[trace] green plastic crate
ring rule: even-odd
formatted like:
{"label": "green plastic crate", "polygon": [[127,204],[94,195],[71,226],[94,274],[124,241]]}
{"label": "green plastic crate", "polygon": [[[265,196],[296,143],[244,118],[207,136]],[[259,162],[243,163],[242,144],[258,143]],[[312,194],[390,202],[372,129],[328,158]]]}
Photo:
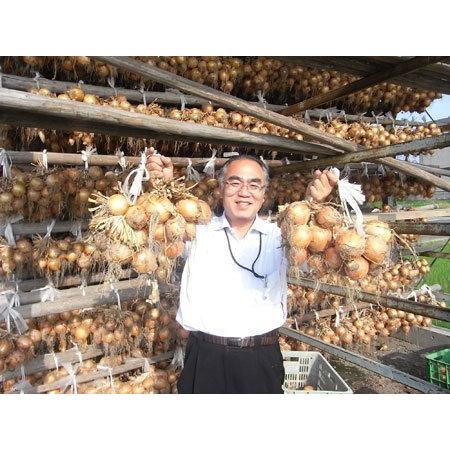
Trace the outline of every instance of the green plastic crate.
{"label": "green plastic crate", "polygon": [[428,375],[429,381],[433,384],[438,385],[445,388],[450,389],[450,349],[444,349],[439,351],[427,354],[425,356],[427,360],[428,370]]}

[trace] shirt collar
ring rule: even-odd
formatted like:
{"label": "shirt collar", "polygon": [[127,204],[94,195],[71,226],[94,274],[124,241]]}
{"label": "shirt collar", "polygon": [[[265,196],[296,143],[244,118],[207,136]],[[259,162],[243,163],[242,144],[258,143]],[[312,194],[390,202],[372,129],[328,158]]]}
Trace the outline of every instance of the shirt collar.
{"label": "shirt collar", "polygon": [[[257,215],[254,222],[249,230],[249,232],[253,230],[260,232],[263,234],[269,234],[270,230],[270,223],[262,219]],[[213,230],[218,231],[222,229],[227,228],[232,229],[224,213],[220,216],[214,217],[212,224]]]}

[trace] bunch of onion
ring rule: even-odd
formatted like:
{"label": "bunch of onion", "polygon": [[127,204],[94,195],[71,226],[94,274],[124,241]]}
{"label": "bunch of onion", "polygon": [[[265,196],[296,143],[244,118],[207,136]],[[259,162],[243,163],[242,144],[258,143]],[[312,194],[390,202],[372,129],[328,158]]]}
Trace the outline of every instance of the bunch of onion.
{"label": "bunch of onion", "polygon": [[[333,119],[328,124],[318,120],[311,123],[314,127],[340,138],[354,142],[367,148],[373,148],[408,142],[431,136],[436,136],[442,133],[440,129],[436,124],[422,125],[416,127],[392,128],[388,130],[382,125],[378,125],[361,122],[354,122],[349,124],[339,119]],[[426,151],[422,154],[432,154],[431,151]]]}
{"label": "bunch of onion", "polygon": [[9,246],[3,238],[0,238],[0,279],[4,277],[9,277],[14,273],[16,276],[20,276],[25,270],[30,268],[32,260],[32,255],[33,247],[31,241],[26,238],[21,238],[16,240],[16,247]]}
{"label": "bunch of onion", "polygon": [[385,270],[380,276],[378,282],[378,286],[381,292],[385,292],[402,293],[405,287],[412,285],[419,277],[429,273],[430,269],[428,262],[424,259],[419,259],[415,260],[405,260],[392,265],[389,269]]}
{"label": "bunch of onion", "polygon": [[26,360],[31,359],[34,355],[35,336],[29,332],[28,333],[16,336],[10,335],[6,335],[0,338],[0,373],[14,370],[21,366]]}
{"label": "bunch of onion", "polygon": [[75,273],[79,272],[86,273],[91,270],[99,260],[100,255],[99,251],[94,243],[87,241],[77,241],[71,236],[62,239],[44,238],[38,236],[34,238],[33,247],[33,266],[37,273],[47,276],[57,282],[58,278],[67,273]]}
{"label": "bunch of onion", "polygon": [[390,171],[385,176],[376,175],[368,176],[354,175],[350,177],[351,183],[362,184],[362,190],[366,197],[367,203],[372,203],[376,201],[380,201],[387,196],[391,196],[399,199],[403,199],[409,196],[418,196],[426,198],[431,198],[435,191],[435,187],[428,183],[415,179],[411,177],[401,178],[400,174]]}
{"label": "bunch of onion", "polygon": [[219,183],[217,179],[205,174],[201,174],[202,176],[201,180],[197,183],[195,180],[187,179],[186,176],[187,175],[186,168],[174,168],[174,178],[177,179],[185,176],[185,185],[191,194],[207,203],[212,210],[216,206],[219,200],[221,195],[219,187]]}

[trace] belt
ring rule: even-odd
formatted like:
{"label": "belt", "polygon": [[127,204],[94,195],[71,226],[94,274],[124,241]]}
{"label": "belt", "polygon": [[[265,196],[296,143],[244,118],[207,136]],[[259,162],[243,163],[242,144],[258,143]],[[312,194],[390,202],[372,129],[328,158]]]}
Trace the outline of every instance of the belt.
{"label": "belt", "polygon": [[242,338],[230,337],[225,337],[217,336],[197,331],[191,333],[197,338],[205,342],[226,346],[231,347],[237,347],[241,348],[248,347],[261,346],[272,345],[278,343],[278,328],[267,333],[259,335],[246,337]]}

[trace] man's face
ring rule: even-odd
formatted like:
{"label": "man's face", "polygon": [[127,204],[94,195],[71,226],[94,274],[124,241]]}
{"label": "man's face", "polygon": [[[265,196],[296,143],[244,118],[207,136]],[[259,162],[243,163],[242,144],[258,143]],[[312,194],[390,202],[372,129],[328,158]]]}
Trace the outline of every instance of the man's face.
{"label": "man's face", "polygon": [[266,182],[264,172],[258,163],[251,160],[235,160],[227,167],[224,179],[224,185],[221,190],[223,201],[223,205],[227,218],[232,221],[248,221],[253,220],[260,209],[264,201],[264,186]]}

